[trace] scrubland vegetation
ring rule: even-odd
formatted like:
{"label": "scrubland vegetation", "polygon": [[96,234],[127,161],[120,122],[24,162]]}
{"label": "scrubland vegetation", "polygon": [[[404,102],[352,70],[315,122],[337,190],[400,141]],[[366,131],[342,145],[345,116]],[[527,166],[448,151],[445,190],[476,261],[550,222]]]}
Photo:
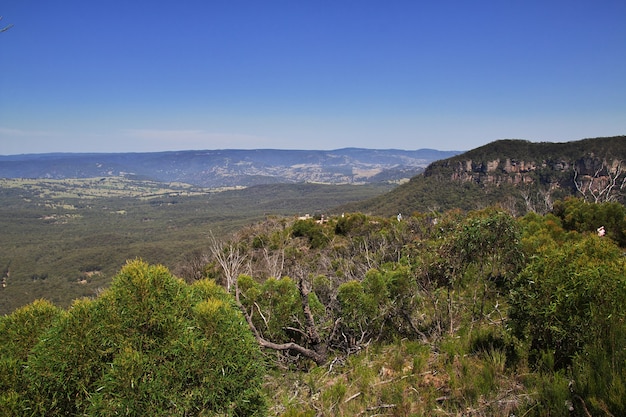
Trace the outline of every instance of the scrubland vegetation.
{"label": "scrubland vegetation", "polygon": [[0,231],[0,279],[5,278],[6,288],[0,288],[0,314],[6,314],[43,296],[60,307],[68,307],[74,298],[91,297],[110,285],[112,279],[128,259],[140,258],[152,264],[163,264],[175,273],[193,254],[206,248],[211,233],[219,237],[271,215],[318,214],[345,202],[369,198],[389,190],[390,185],[354,186],[329,186],[312,184],[255,186],[246,189],[217,192],[179,184],[167,184],[129,178],[99,178],[93,179],[39,180],[11,179],[0,180]]}
{"label": "scrubland vegetation", "polygon": [[265,405],[259,387],[264,374],[259,349],[234,305],[223,289],[210,281],[200,281],[190,286],[172,276],[166,268],[135,261],[125,266],[117,276],[111,287],[94,300],[77,300],[67,312],[44,301],[38,301],[15,311],[0,322],[1,376],[0,412],[4,415],[76,416],[81,415],[148,415],[155,416],[188,415],[262,415]]}
{"label": "scrubland vegetation", "polygon": [[[591,204],[575,198],[556,202],[551,213],[517,218],[496,207],[470,212],[453,211],[405,214],[401,220],[353,213],[331,217],[296,219],[272,215],[223,239],[215,236],[181,263],[174,278],[166,268],[135,260],[123,267],[106,291],[64,310],[40,300],[0,318],[0,412],[9,415],[148,415],[413,416],[586,416],[626,414],[626,265],[624,257],[626,210],[620,203]],[[607,234],[598,236],[598,227],[603,226]]]}

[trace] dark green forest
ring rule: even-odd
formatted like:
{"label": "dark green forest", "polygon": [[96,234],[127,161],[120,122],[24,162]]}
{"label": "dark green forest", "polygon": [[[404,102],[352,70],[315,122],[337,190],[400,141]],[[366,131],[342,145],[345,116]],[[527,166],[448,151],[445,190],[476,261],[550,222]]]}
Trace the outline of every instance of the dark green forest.
{"label": "dark green forest", "polygon": [[211,234],[221,237],[267,217],[310,213],[318,216],[333,207],[351,201],[366,199],[391,190],[388,184],[362,186],[305,184],[280,184],[250,187],[246,189],[217,192],[203,189],[122,178],[95,179],[41,180],[0,180],[0,232],[0,278],[6,286],[0,288],[0,314],[6,314],[21,306],[43,297],[64,308],[68,307],[73,299],[93,296],[106,287],[128,259],[140,258],[152,264],[163,264],[176,274],[198,253],[206,249]]}
{"label": "dark green forest", "polygon": [[1,318],[0,409],[4,415],[279,415],[283,416],[380,415],[409,416],[432,415],[618,416],[626,414],[626,266],[624,257],[626,209],[616,201],[597,204],[571,198],[556,202],[552,212],[515,217],[498,206],[480,210],[413,213],[400,219],[352,213],[322,218],[271,217],[237,230],[229,238],[211,237],[204,252],[189,260],[177,279],[167,268],[136,260],[120,269],[111,286],[97,296],[76,301],[66,310],[38,300]]}

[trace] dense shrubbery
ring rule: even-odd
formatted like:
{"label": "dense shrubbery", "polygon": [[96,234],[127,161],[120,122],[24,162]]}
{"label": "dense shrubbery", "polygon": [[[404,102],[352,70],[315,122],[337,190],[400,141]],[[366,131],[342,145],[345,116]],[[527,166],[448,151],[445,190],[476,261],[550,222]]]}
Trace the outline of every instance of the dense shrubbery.
{"label": "dense shrubbery", "polygon": [[[77,300],[67,312],[58,312],[44,303],[38,302],[3,318],[0,323],[7,337],[29,330],[26,326],[34,327],[36,340],[18,342],[11,351],[3,352],[3,364],[14,371],[1,376],[3,386],[11,384],[13,390],[3,395],[1,409],[5,415],[43,415],[47,416],[108,415],[196,416],[220,414],[247,416],[264,414],[264,401],[259,388],[264,371],[258,348],[229,295],[211,281],[200,281],[190,286],[175,278],[165,268],[136,261],[125,266],[115,279],[111,288],[95,300]],[[27,315],[38,319],[34,322],[22,319]]]}
{"label": "dense shrubbery", "polygon": [[[439,353],[435,363],[443,359],[448,377],[446,385],[453,393],[442,397],[447,411],[474,406],[476,415],[493,415],[509,410],[532,415],[568,415],[570,406],[577,413],[610,411],[616,415],[623,411],[625,326],[626,273],[618,236],[625,212],[611,203],[591,205],[573,199],[556,205],[555,213],[542,216],[532,213],[518,220],[501,210],[491,208],[466,214],[459,212],[406,216],[401,221],[349,214],[322,224],[298,221],[292,226],[280,226],[297,239],[287,239],[272,247],[241,243],[254,240],[255,233],[241,236],[240,245],[249,248],[246,275],[239,278],[242,305],[262,339],[281,343],[282,359],[292,361],[307,356],[292,347],[312,348],[310,333],[312,329],[321,335],[327,349],[340,356],[360,352],[372,345],[385,345],[400,340],[420,342]],[[293,265],[287,260],[279,274],[266,272],[268,258],[282,258],[300,257]],[[512,408],[479,405],[504,395]],[[499,388],[505,379],[525,390],[523,394],[516,388]],[[604,237],[596,236],[596,229],[602,224],[610,232]],[[325,245],[312,245],[314,236],[325,236]],[[312,314],[309,321],[303,309],[303,295]],[[349,389],[343,386],[341,399],[348,395]],[[272,230],[263,230],[263,235],[272,235]],[[254,277],[273,276],[278,278],[258,279]],[[515,374],[528,375],[517,380]]]}
{"label": "dense shrubbery", "polygon": [[295,237],[302,237],[307,238],[311,248],[316,249],[322,248],[328,241],[328,239],[325,235],[322,226],[312,219],[308,219],[304,220],[299,220],[294,223],[292,227],[292,235]]}
{"label": "dense shrubbery", "polygon": [[[552,387],[550,391],[540,390],[540,399],[547,403],[553,398],[565,398],[574,409],[585,410],[593,415],[623,415],[626,411],[626,260],[623,252],[613,240],[590,233],[567,232],[559,226],[559,218],[528,216],[525,240],[531,250],[532,259],[515,280],[510,298],[511,307],[509,314],[512,333],[529,346],[529,366],[540,375],[551,380]],[[573,209],[580,224],[589,224],[580,231],[593,230],[606,219],[603,213],[614,210],[613,203],[598,205],[570,201],[565,203],[561,215],[567,219],[569,210]],[[581,215],[580,207],[586,209],[587,215]],[[540,384],[549,383],[541,379]]]}
{"label": "dense shrubbery", "polygon": [[[26,408],[39,415],[115,414],[188,415],[253,415],[264,411],[259,386],[262,375],[257,340],[273,363],[265,390],[272,398],[271,413],[289,416],[325,414],[346,415],[385,413],[392,415],[426,415],[436,408],[446,415],[624,415],[626,411],[626,259],[619,245],[625,211],[612,203],[593,205],[570,199],[556,204],[553,215],[529,214],[518,220],[500,209],[407,215],[401,220],[350,214],[324,221],[272,219],[241,231],[231,242],[213,246],[207,264],[200,264],[197,276],[208,275],[221,282],[225,273],[235,277],[229,295],[212,281],[202,280],[190,285],[172,277],[165,269],[134,261],[122,270],[111,288],[93,301],[78,301],[68,312],[44,302],[36,303],[1,319],[0,403],[7,413],[21,415]],[[602,238],[595,231],[603,224],[608,233]]]}
{"label": "dense shrubbery", "polygon": [[0,318],[0,415],[7,416],[13,415],[18,416],[22,414],[25,406],[25,394],[29,388],[28,380],[23,375],[24,367],[33,348],[37,344],[41,337],[64,312],[47,301],[38,300],[15,311],[10,315]]}
{"label": "dense shrubbery", "polygon": [[563,228],[569,231],[575,231],[580,233],[589,232],[595,233],[599,227],[603,228],[608,236],[622,247],[626,247],[626,206],[616,202],[611,202],[600,204],[589,203],[579,199],[570,198],[555,203],[553,213],[561,220]]}
{"label": "dense shrubbery", "polygon": [[535,255],[533,259],[516,279],[511,296],[511,310],[509,314],[516,335],[530,340],[532,352],[536,355],[547,349],[553,352],[555,367],[562,368],[570,365],[575,355],[595,341],[615,337],[612,331],[617,331],[626,316],[626,307],[623,303],[626,298],[626,271],[622,251],[609,240],[590,235],[582,238],[577,242],[567,245],[554,244],[542,247]]}

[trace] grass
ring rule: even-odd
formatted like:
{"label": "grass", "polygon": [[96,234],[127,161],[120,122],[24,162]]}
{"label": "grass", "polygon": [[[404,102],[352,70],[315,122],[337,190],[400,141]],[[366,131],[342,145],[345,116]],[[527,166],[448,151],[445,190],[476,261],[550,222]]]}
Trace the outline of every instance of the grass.
{"label": "grass", "polygon": [[504,368],[494,365],[491,359],[483,355],[471,354],[465,350],[469,340],[443,340],[442,344],[455,344],[457,353],[452,359],[440,353],[441,344],[428,345],[421,342],[402,339],[390,344],[372,345],[359,353],[333,361],[329,365],[304,371],[274,369],[266,379],[265,390],[270,399],[270,415],[279,416],[423,416],[439,415],[444,416],[487,416],[516,414],[528,408],[530,403],[523,386],[515,375],[520,368]]}

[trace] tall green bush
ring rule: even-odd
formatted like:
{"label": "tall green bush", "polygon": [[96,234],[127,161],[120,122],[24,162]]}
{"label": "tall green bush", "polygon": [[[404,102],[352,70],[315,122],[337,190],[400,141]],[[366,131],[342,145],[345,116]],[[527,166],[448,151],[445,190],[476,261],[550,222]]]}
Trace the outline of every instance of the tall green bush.
{"label": "tall green bush", "polygon": [[54,322],[64,314],[62,310],[47,301],[37,300],[32,303],[18,309],[9,315],[0,317],[0,415],[7,416],[18,415],[21,409],[26,408],[25,397],[28,385],[24,377],[24,369],[30,352],[37,342],[42,334],[47,331]]}
{"label": "tall green bush", "polygon": [[609,411],[615,415],[622,415],[626,407],[626,352],[626,263],[621,250],[611,240],[592,235],[586,235],[578,241],[563,245],[558,242],[543,245],[514,283],[509,300],[511,306],[509,314],[510,326],[516,336],[523,340],[528,340],[530,348],[530,363],[537,371],[546,372],[573,370],[572,407],[594,408],[597,413]]}
{"label": "tall green bush", "polygon": [[519,225],[511,215],[503,211],[492,209],[488,209],[471,213],[459,226],[452,239],[452,249],[461,264],[461,270],[472,265],[477,268],[481,279],[493,281],[501,285],[506,284],[512,276],[516,275],[524,261],[520,243],[521,233]]}
{"label": "tall green bush", "polygon": [[29,357],[26,377],[31,410],[23,415],[67,416],[90,415],[96,416],[133,415],[169,416],[174,415],[194,416],[219,414],[239,416],[264,415],[265,407],[260,385],[264,371],[259,349],[244,320],[230,296],[213,282],[201,281],[191,286],[172,276],[165,267],[149,265],[141,261],[134,261],[127,264],[115,278],[110,289],[96,299],[79,301],[42,336]]}
{"label": "tall green bush", "polygon": [[316,249],[323,248],[327,244],[329,240],[325,233],[323,227],[312,219],[307,219],[305,220],[297,220],[292,227],[292,235],[295,237],[300,237],[307,238],[311,248]]}
{"label": "tall green bush", "polygon": [[280,279],[270,278],[261,284],[255,281],[252,277],[245,275],[240,275],[238,279],[239,289],[241,293],[240,299],[244,308],[252,312],[251,317],[256,327],[261,334],[268,339],[280,343],[295,339],[299,341],[300,335],[291,330],[303,322],[300,294],[296,282],[287,276]]}
{"label": "tall green bush", "polygon": [[516,280],[510,299],[511,306],[510,315],[512,327],[519,336],[525,335],[530,338],[532,347],[537,352],[547,349],[554,350],[556,364],[561,367],[569,364],[573,356],[591,341],[604,337],[614,326],[623,325],[622,321],[626,312],[626,273],[624,260],[621,251],[609,240],[593,236],[589,236],[575,243],[561,246],[557,244],[543,247]]}
{"label": "tall green bush", "polygon": [[597,229],[601,227],[605,228],[606,236],[614,240],[622,247],[626,247],[626,206],[617,202],[608,202],[596,204],[575,198],[569,198],[562,201],[555,202],[553,212],[558,217],[562,220],[563,226],[566,230],[581,232],[589,232],[596,233]]}

